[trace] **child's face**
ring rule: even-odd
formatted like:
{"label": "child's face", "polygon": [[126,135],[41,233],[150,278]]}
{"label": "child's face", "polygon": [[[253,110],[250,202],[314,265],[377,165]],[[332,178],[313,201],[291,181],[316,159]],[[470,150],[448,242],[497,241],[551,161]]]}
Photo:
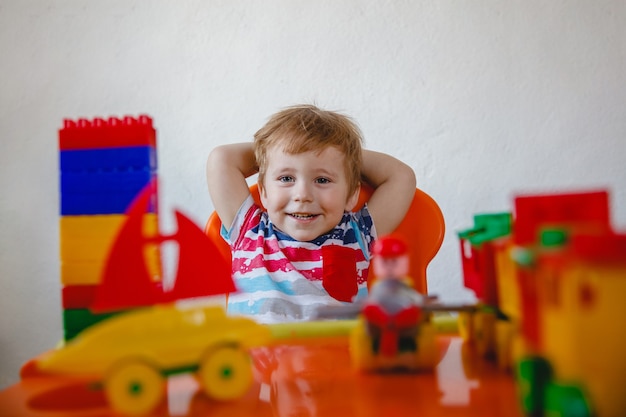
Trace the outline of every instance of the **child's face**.
{"label": "child's face", "polygon": [[267,211],[270,219],[281,231],[299,241],[310,241],[334,228],[342,218],[344,211],[353,209],[358,197],[358,191],[348,196],[348,186],[344,164],[344,154],[334,147],[328,147],[319,152],[311,151],[298,154],[286,154],[278,145],[267,150],[267,165],[264,183],[260,188],[261,200]]}

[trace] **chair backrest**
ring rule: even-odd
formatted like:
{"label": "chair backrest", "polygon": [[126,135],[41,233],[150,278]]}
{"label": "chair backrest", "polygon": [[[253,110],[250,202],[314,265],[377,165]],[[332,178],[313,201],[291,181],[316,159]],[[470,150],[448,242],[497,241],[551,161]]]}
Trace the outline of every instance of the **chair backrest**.
{"label": "chair backrest", "polygon": [[[409,245],[410,265],[410,276],[414,283],[415,290],[427,295],[427,281],[426,272],[428,265],[440,249],[445,234],[445,221],[441,210],[437,203],[427,194],[419,189],[416,189],[414,197],[406,216],[393,233],[403,237]],[[230,248],[220,235],[221,221],[215,212],[210,216],[205,229],[206,234],[215,242],[220,252],[226,259],[231,260]],[[361,208],[372,194],[372,188],[364,184],[361,189],[356,209]],[[257,204],[261,204],[257,185],[255,184],[249,188]]]}

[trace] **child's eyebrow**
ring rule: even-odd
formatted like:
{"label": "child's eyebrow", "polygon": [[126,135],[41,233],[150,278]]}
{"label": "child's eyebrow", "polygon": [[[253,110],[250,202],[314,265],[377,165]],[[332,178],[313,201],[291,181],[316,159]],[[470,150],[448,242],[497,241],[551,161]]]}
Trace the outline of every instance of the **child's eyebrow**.
{"label": "child's eyebrow", "polygon": [[337,177],[341,175],[341,174],[340,170],[337,170],[329,169],[325,167],[320,167],[314,171],[316,175],[320,175],[332,177]]}
{"label": "child's eyebrow", "polygon": [[297,170],[293,167],[288,166],[284,166],[280,167],[277,167],[270,171],[267,172],[276,175],[288,173],[292,173],[296,171]]}

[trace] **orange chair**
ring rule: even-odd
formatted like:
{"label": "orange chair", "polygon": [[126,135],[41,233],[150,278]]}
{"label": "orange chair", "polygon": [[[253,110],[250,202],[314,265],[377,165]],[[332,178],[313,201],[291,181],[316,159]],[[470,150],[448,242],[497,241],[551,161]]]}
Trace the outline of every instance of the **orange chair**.
{"label": "orange chair", "polygon": [[[437,253],[443,241],[445,229],[445,222],[441,211],[437,203],[427,194],[417,188],[414,197],[406,216],[393,233],[403,237],[409,245],[410,264],[410,275],[414,283],[415,290],[427,295],[427,279],[426,274],[427,266]],[[216,243],[221,254],[227,259],[231,260],[231,254],[229,246],[220,236],[221,222],[215,211],[210,217],[205,228],[206,234]],[[357,209],[363,206],[372,194],[372,188],[364,184],[361,188]],[[257,204],[261,204],[257,185],[255,184],[249,188]]]}

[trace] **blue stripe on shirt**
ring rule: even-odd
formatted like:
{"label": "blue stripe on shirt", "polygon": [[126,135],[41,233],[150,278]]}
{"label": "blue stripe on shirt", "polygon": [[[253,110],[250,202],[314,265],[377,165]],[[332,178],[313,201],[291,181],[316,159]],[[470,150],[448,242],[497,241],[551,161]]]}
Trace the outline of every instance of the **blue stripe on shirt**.
{"label": "blue stripe on shirt", "polygon": [[259,291],[279,291],[287,295],[297,295],[294,290],[292,281],[273,281],[270,276],[266,275],[255,277],[236,278],[236,285],[239,291],[249,293],[253,293]]}

